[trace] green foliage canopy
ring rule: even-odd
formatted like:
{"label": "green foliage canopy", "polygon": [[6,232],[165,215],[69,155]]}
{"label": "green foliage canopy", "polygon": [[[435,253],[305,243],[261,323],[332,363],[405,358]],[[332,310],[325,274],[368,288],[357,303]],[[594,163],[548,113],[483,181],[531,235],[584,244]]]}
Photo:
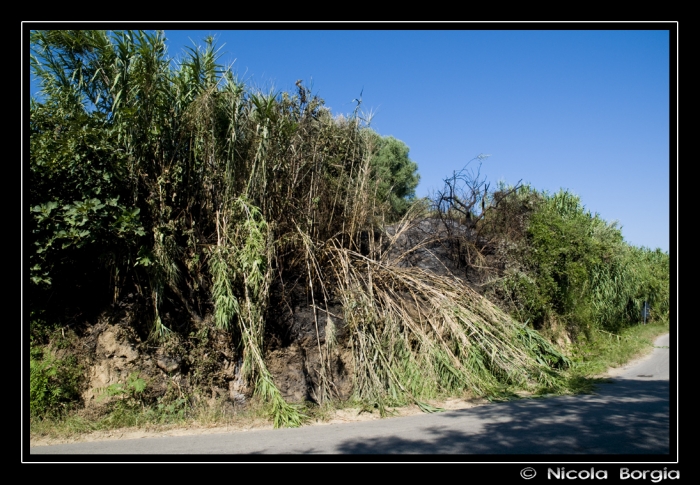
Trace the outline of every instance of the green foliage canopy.
{"label": "green foliage canopy", "polygon": [[380,199],[388,202],[395,216],[403,216],[415,198],[415,190],[421,178],[417,172],[418,165],[409,158],[409,147],[401,141],[391,136],[381,137],[377,136],[377,151],[371,162],[372,166],[375,171],[375,176],[379,182],[378,188]]}

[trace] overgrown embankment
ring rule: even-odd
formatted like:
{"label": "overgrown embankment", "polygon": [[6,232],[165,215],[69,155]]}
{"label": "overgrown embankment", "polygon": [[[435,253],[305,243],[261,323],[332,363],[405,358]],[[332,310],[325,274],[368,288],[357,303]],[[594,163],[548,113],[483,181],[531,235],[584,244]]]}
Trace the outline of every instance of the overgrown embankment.
{"label": "overgrown embankment", "polygon": [[30,409],[34,421],[75,412],[94,420],[131,418],[150,422],[183,418],[199,405],[224,403],[230,413],[259,401],[276,426],[297,426],[306,418],[301,402],[311,406],[352,399],[379,410],[411,402],[430,412],[429,399],[458,393],[504,397],[517,388],[538,392],[567,392],[572,353],[552,342],[565,337],[573,341],[637,324],[641,301],[651,302],[651,318],[663,320],[668,314],[668,254],[627,247],[616,228],[585,212],[577,198],[565,193],[549,196],[521,186],[489,193],[484,182],[467,170],[446,180],[446,191],[433,201],[416,201],[412,194],[419,177],[404,144],[371,131],[357,108],[350,116],[335,116],[299,81],[294,92],[267,93],[251,90],[218,63],[214,45],[188,51],[176,65],[167,58],[163,35],[142,32],[40,31],[32,32],[32,67],[42,84],[43,100],[32,100],[30,112],[30,163],[27,208],[29,275],[25,316],[30,338]]}

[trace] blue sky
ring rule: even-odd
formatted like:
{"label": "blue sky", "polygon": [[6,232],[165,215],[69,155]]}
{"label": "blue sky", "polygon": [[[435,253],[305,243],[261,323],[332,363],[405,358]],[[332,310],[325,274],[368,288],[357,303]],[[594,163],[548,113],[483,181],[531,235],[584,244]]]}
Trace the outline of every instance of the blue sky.
{"label": "blue sky", "polygon": [[265,90],[295,90],[294,83],[300,78],[337,114],[351,113],[361,92],[364,110],[373,114],[371,126],[382,135],[392,135],[410,146],[410,158],[418,164],[421,180],[416,193],[422,197],[443,186],[442,180],[480,153],[490,154],[481,171],[494,187],[500,180],[512,185],[521,180],[539,190],[557,191],[564,187],[579,196],[586,207],[609,221],[618,220],[627,243],[669,251],[671,165],[676,166],[677,158],[670,159],[670,146],[675,150],[678,140],[670,135],[670,97],[669,42],[677,43],[665,30],[202,30],[169,30],[164,26],[170,56],[180,56],[185,46],[203,45],[205,36],[214,35],[222,53],[221,62],[231,67],[247,84]]}

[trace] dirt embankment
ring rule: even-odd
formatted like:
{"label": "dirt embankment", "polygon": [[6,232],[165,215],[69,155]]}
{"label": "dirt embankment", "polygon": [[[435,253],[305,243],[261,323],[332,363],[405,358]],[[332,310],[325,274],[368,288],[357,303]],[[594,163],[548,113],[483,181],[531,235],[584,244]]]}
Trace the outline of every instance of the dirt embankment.
{"label": "dirt embankment", "polygon": [[[149,317],[143,313],[144,305],[137,295],[128,295],[72,340],[72,348],[66,350],[77,356],[85,375],[82,398],[84,408],[79,412],[93,418],[105,412],[113,401],[124,396],[107,396],[105,390],[112,386],[123,386],[132,378],[143,379],[147,388],[137,397],[147,403],[169,402],[183,397],[193,404],[219,406],[232,417],[245,410],[252,395],[242,376],[242,360],[235,334],[215,328],[211,315],[189,323],[190,335],[175,334],[158,345],[139,330],[139,321]],[[353,359],[350,337],[339,301],[312,302],[305,289],[290,283],[272,289],[265,334],[265,361],[277,387],[287,402],[323,401],[318,395],[322,378],[330,380],[335,399],[342,401],[351,396]],[[393,238],[387,258],[402,258],[402,265],[415,266],[429,272],[451,277],[476,287],[487,275],[476,272],[467,273],[459,263],[459,253],[438,221],[429,219],[415,222],[411,227],[399,231],[393,226],[382,237],[382,244]],[[238,422],[234,419],[224,428],[199,425],[162,431],[130,430],[101,432],[77,438],[78,440],[123,439],[152,436],[236,431],[270,426],[266,421],[249,419]],[[362,412],[359,408],[332,411],[314,424],[378,419],[378,412]],[[458,409],[483,404],[481,400],[453,399],[433,404],[446,409]],[[396,415],[407,415],[421,412],[415,405],[395,410]],[[333,328],[332,345],[327,342],[329,328]],[[39,440],[34,444],[49,444],[49,440]],[[323,374],[322,359],[328,359]]]}

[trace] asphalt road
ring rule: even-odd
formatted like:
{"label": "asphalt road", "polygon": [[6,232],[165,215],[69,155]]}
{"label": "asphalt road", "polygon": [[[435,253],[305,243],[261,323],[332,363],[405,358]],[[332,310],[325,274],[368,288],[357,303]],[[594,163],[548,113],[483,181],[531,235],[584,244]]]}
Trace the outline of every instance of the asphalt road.
{"label": "asphalt road", "polygon": [[653,353],[642,360],[617,371],[611,382],[599,385],[595,394],[521,400],[447,412],[363,422],[304,427],[296,429],[265,430],[220,434],[78,443],[30,448],[30,454],[65,454],[72,455],[109,454],[134,455],[157,454],[222,454],[226,455],[275,454],[460,454],[526,454],[530,455],[585,454],[600,455],[669,454],[670,448],[669,335],[657,339]]}

